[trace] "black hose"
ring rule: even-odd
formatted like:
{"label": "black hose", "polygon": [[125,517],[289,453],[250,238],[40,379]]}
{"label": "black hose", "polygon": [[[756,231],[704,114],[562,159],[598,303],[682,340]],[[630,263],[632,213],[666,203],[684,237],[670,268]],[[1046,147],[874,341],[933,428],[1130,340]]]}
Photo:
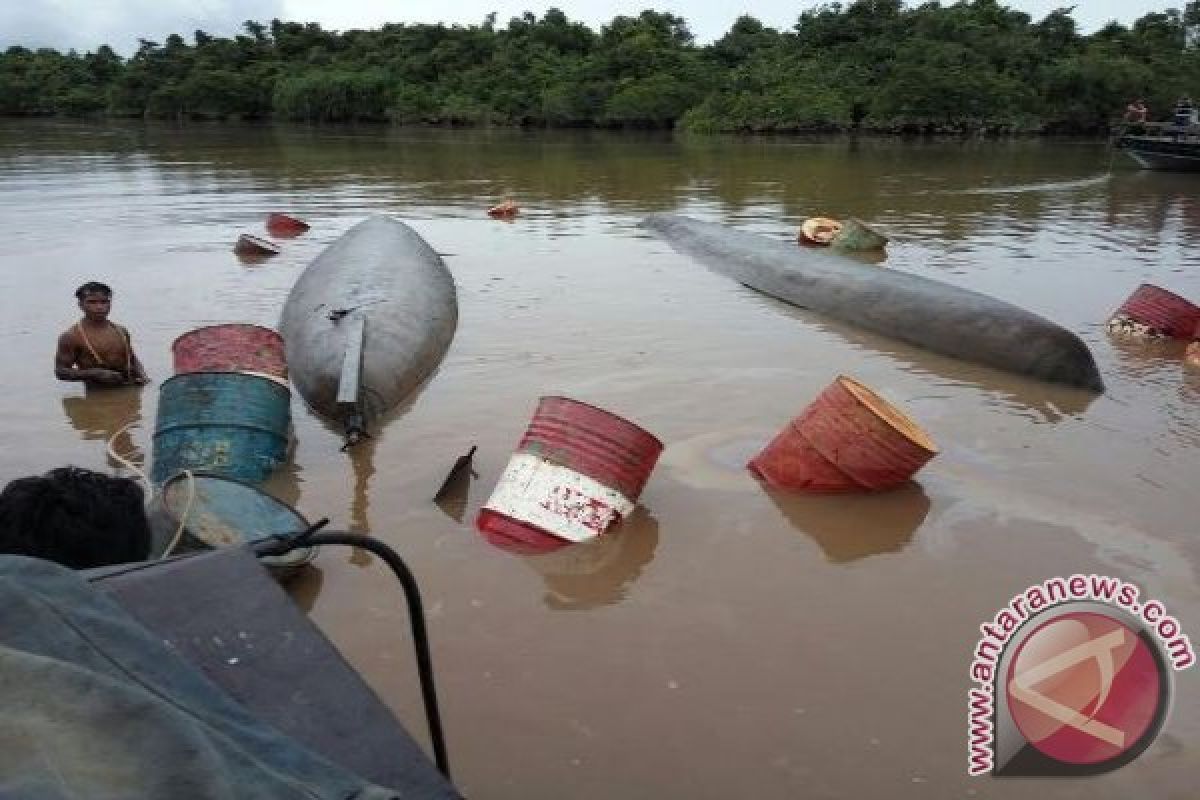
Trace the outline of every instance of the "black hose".
{"label": "black hose", "polygon": [[406,597],[424,705],[437,769],[450,780],[448,760],[439,709],[431,656],[419,588],[414,576],[395,550],[381,541],[364,535],[341,532],[314,533],[323,523],[319,523],[300,534],[271,537],[254,543],[253,548],[258,555],[279,556],[297,548],[328,545],[343,545],[361,548],[381,558],[391,569],[401,583]]}

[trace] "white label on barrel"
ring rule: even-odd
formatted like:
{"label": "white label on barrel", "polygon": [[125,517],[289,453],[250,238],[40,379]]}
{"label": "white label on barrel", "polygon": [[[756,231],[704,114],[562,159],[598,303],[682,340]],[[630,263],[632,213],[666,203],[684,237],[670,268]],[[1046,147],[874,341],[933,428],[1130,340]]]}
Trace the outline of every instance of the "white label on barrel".
{"label": "white label on barrel", "polygon": [[622,494],[566,467],[550,463],[534,455],[518,453],[513,455],[485,507],[490,510],[537,527],[570,541],[579,542],[595,538],[602,533],[619,518],[632,512],[636,504]]}

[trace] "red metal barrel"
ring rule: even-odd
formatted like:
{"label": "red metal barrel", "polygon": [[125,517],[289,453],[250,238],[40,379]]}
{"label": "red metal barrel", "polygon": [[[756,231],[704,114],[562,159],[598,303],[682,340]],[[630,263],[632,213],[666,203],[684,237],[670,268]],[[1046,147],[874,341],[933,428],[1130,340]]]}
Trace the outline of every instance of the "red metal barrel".
{"label": "red metal barrel", "polygon": [[245,324],[225,324],[199,328],[179,336],[171,346],[176,374],[218,371],[256,373],[286,381],[287,371],[283,339],[277,332],[260,326]]}
{"label": "red metal barrel", "polygon": [[310,226],[302,220],[283,213],[273,212],[268,215],[266,223],[267,230],[274,236],[281,237],[288,237],[297,236],[309,230]]}
{"label": "red metal barrel", "polygon": [[493,544],[532,553],[549,551],[571,542],[585,541],[599,536],[632,511],[664,445],[656,437],[632,423],[602,409],[563,397],[543,397],[523,438],[477,520],[478,528]]}
{"label": "red metal barrel", "polygon": [[1149,328],[1155,333],[1182,339],[1191,338],[1200,323],[1200,308],[1186,299],[1160,287],[1144,283],[1138,287],[1115,313],[1114,318],[1124,317]]}
{"label": "red metal barrel", "polygon": [[234,252],[243,255],[274,255],[280,252],[279,247],[267,240],[248,234],[241,234],[235,243]]}
{"label": "red metal barrel", "polygon": [[815,401],[747,465],[751,471],[771,486],[815,492],[843,492],[880,490],[895,487],[907,481],[938,452],[935,444],[911,419],[863,384],[845,376],[839,376]]}

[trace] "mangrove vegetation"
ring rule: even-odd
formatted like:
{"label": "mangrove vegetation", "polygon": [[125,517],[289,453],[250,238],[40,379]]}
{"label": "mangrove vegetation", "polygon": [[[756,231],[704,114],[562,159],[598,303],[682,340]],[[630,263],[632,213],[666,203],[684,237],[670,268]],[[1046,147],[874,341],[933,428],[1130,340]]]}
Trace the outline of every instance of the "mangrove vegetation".
{"label": "mangrove vegetation", "polygon": [[779,31],[745,15],[718,41],[699,46],[682,17],[653,11],[615,18],[597,32],[552,8],[540,18],[530,12],[499,26],[494,13],[477,25],[388,24],[377,30],[329,31],[314,23],[245,21],[242,34],[227,39],[196,30],[187,38],[175,33],[161,42],[144,40],[127,59],[106,45],[86,54],[13,46],[0,55],[0,115],[98,115],[185,119],[284,119],[319,122],[388,121],[413,124],[641,128],[680,128],[708,132],[887,131],[906,132],[1098,132],[1107,128],[1132,98],[1144,97],[1155,117],[1165,117],[1180,94],[1200,93],[1200,47],[1188,46],[1200,16],[1200,2],[1143,16],[1128,27],[1115,23],[1084,36],[1067,8],[1037,19],[992,0],[907,4],[899,0],[852,0],[802,12],[791,30]]}

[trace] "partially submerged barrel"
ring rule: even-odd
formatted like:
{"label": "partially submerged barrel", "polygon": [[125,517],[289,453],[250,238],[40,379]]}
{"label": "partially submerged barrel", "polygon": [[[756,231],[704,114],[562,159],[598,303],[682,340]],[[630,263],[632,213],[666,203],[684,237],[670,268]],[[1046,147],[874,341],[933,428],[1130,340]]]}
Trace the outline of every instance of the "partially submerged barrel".
{"label": "partially submerged barrel", "polygon": [[[170,554],[222,547],[238,546],[274,535],[293,533],[309,528],[309,522],[292,507],[251,485],[231,478],[208,474],[179,474],[169,478],[157,493],[150,512],[153,534],[152,557],[161,557],[179,533],[179,540]],[[288,575],[311,561],[314,556],[313,548],[302,548],[278,557],[264,557],[261,561],[277,574]]]}
{"label": "partially submerged barrel", "polygon": [[1119,336],[1154,337],[1168,337],[1180,339],[1191,339],[1200,321],[1200,308],[1185,298],[1153,284],[1143,283],[1135,290],[1109,320],[1109,332]]}
{"label": "partially submerged barrel", "polygon": [[817,492],[877,491],[902,485],[938,452],[936,445],[920,427],[902,412],[863,384],[845,376],[839,376],[801,415],[796,418],[748,464],[749,469],[768,485],[778,488]]}
{"label": "partially submerged barrel", "polygon": [[260,256],[276,255],[280,252],[280,248],[268,240],[248,234],[241,234],[235,243],[234,252],[241,255]]}
{"label": "partially submerged barrel", "polygon": [[198,328],[179,336],[171,346],[176,374],[199,372],[226,371],[233,372],[252,372],[287,380],[287,371],[283,338],[276,332],[268,328],[247,324],[225,324]]}
{"label": "partially submerged barrel", "polygon": [[635,424],[605,410],[564,397],[543,397],[523,438],[477,520],[478,529],[494,544],[524,545],[524,552],[549,552],[565,543],[586,541],[601,535],[632,511],[664,445],[656,437]]}
{"label": "partially submerged barrel", "polygon": [[266,222],[266,228],[274,237],[294,237],[308,231],[310,227],[306,222],[285,213],[273,212],[268,215]]}
{"label": "partially submerged barrel", "polygon": [[182,470],[202,471],[252,482],[261,482],[286,458],[290,420],[290,390],[276,379],[237,372],[197,372],[177,375],[161,384],[153,449],[152,480],[159,484]]}

